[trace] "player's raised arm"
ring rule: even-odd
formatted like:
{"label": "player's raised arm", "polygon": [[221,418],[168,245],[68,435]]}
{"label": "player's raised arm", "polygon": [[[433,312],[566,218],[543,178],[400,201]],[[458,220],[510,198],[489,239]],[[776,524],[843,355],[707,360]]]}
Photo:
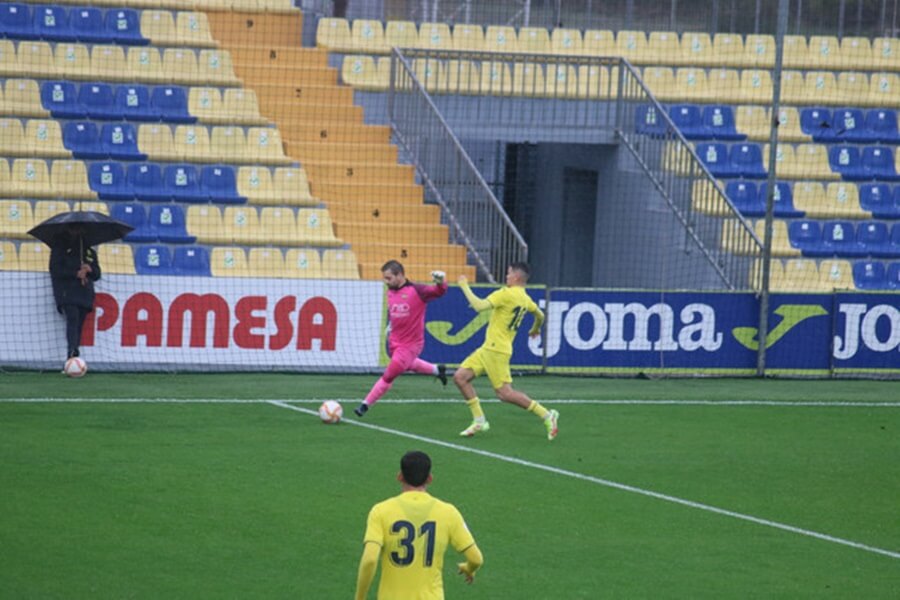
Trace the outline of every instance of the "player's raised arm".
{"label": "player's raised arm", "polygon": [[479,312],[492,308],[492,304],[488,301],[480,298],[473,293],[468,284],[467,278],[463,275],[461,275],[458,280],[461,289],[466,298],[473,309]]}

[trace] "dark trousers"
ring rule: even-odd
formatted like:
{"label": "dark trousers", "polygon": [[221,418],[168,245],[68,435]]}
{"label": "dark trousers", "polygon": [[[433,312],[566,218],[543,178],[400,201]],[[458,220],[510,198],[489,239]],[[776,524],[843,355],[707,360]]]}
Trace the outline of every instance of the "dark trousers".
{"label": "dark trousers", "polygon": [[88,308],[76,305],[67,304],[60,307],[66,319],[66,331],[68,350],[67,357],[79,356],[79,349],[83,325],[87,315],[91,311]]}

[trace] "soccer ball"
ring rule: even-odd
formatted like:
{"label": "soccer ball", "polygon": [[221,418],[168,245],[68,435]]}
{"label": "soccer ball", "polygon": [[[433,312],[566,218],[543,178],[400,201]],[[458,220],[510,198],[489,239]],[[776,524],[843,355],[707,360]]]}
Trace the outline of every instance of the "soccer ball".
{"label": "soccer ball", "polygon": [[318,414],[323,423],[328,424],[335,424],[340,422],[343,413],[342,406],[337,401],[331,400],[325,400],[320,406],[318,410]]}
{"label": "soccer ball", "polygon": [[77,378],[84,376],[87,371],[87,366],[85,361],[79,357],[71,357],[66,362],[64,366],[64,372],[68,377]]}

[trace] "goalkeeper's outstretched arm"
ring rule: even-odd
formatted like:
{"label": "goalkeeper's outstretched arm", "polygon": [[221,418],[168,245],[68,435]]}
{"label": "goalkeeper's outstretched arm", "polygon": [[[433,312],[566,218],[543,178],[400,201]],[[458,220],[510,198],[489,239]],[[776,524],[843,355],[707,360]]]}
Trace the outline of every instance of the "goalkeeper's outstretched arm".
{"label": "goalkeeper's outstretched arm", "polygon": [[479,312],[492,308],[492,304],[485,299],[480,298],[473,293],[468,284],[467,278],[464,276],[460,276],[458,281],[464,295],[473,309]]}

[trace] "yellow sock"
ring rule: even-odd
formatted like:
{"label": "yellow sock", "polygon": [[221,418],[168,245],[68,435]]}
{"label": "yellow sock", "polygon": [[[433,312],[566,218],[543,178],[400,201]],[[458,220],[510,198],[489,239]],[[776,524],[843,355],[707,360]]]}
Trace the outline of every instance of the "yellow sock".
{"label": "yellow sock", "polygon": [[536,414],[539,418],[544,419],[549,411],[537,402],[532,400],[532,401],[527,410]]}
{"label": "yellow sock", "polygon": [[480,401],[478,397],[471,398],[473,399],[466,400],[466,404],[467,404],[472,414],[474,419],[484,419],[485,417],[484,413],[480,405]]}

